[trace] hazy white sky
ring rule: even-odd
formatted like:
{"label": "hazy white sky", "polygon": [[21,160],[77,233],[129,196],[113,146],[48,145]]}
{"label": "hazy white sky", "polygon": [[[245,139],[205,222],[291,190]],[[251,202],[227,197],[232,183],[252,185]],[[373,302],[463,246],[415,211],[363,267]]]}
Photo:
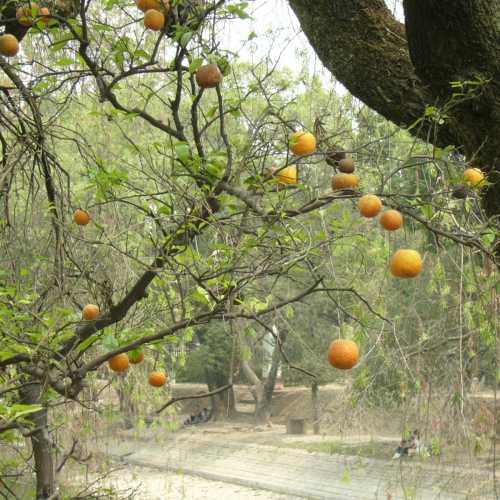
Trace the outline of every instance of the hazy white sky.
{"label": "hazy white sky", "polygon": [[[227,31],[224,42],[225,48],[238,52],[240,56],[250,61],[260,59],[271,50],[274,59],[280,56],[280,66],[288,66],[293,69],[297,64],[297,51],[306,51],[310,70],[316,72],[325,72],[323,66],[309,45],[306,38],[301,32],[299,24],[288,4],[288,0],[255,0],[250,2],[249,11],[252,15],[252,19],[228,23],[226,27]],[[399,19],[404,19],[400,0],[386,0],[387,4]],[[253,31],[259,36],[251,43],[244,43]],[[267,33],[273,33],[265,38],[262,36]]]}

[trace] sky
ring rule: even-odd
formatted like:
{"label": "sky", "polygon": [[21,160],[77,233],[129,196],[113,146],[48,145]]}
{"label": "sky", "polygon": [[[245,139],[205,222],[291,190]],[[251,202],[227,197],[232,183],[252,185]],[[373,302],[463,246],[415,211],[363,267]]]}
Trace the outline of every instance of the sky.
{"label": "sky", "polygon": [[[287,66],[293,69],[297,62],[297,51],[306,51],[310,71],[326,75],[326,71],[310,46],[305,36],[300,30],[300,26],[293,12],[288,5],[287,0],[255,0],[250,2],[248,10],[252,16],[251,20],[232,21],[226,25],[225,33],[224,46],[238,52],[240,56],[249,61],[261,59],[269,50],[272,38],[272,54],[274,59],[280,56],[279,67]],[[400,0],[385,0],[388,6],[400,20],[404,19]],[[244,43],[253,31],[258,36],[253,43]],[[273,34],[267,38],[261,38],[267,31]]]}

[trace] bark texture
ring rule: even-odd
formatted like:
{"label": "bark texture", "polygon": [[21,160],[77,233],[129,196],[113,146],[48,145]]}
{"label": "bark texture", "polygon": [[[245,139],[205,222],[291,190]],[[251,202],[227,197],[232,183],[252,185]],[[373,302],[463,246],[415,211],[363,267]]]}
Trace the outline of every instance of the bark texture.
{"label": "bark texture", "polygon": [[[58,498],[56,489],[53,446],[48,433],[48,413],[46,408],[34,413],[30,414],[28,418],[32,423],[31,440],[35,464],[36,482],[36,496],[37,500],[47,499],[49,498],[54,499]],[[40,383],[36,382],[35,383],[25,386],[21,395],[24,404],[40,404],[41,400],[41,387]]]}
{"label": "bark texture", "polygon": [[382,0],[288,0],[310,42],[325,66],[354,95],[386,118],[401,126],[410,126],[423,116],[426,105],[443,106],[450,103],[452,92],[450,82],[482,79],[487,82],[471,98],[452,102],[447,108],[447,122],[437,129],[430,123],[411,129],[412,133],[440,146],[451,144],[461,148],[464,154],[489,173],[489,180],[494,184],[484,192],[484,202],[488,215],[496,217],[500,216],[500,176],[499,172],[500,128],[500,0],[404,0],[406,26],[398,22]]}

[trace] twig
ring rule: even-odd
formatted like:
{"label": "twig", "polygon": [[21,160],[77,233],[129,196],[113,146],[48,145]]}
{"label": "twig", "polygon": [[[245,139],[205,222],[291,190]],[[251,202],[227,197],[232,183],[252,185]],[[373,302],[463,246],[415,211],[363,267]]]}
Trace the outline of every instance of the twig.
{"label": "twig", "polygon": [[175,398],[172,398],[165,403],[162,407],[155,411],[156,415],[160,413],[168,407],[176,403],[184,400],[195,399],[199,399],[209,397],[218,394],[227,390],[231,388],[234,384],[228,384],[212,391],[205,393],[197,395],[189,396],[183,396]]}

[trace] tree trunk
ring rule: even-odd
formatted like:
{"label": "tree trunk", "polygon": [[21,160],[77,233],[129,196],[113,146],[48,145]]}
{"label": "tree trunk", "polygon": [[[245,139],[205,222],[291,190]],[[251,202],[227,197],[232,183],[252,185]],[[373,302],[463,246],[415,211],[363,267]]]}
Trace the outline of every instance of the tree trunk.
{"label": "tree trunk", "polygon": [[[500,0],[404,0],[405,25],[398,22],[382,0],[288,0],[312,46],[327,69],[355,96],[386,118],[403,127],[418,123],[410,132],[438,146],[454,145],[462,150],[466,157],[488,173],[491,184],[483,193],[484,206],[489,217],[498,217],[500,213],[500,86]],[[447,108],[444,123],[440,124],[431,119],[422,120],[428,105]],[[452,96],[458,90],[451,87],[451,82],[474,82],[479,80],[483,82],[481,86],[465,83],[464,96]]]}
{"label": "tree trunk", "polygon": [[[53,447],[48,432],[48,412],[47,407],[28,416],[28,420],[32,423],[33,429],[30,436],[31,440],[35,464],[36,480],[36,496],[37,500],[48,499],[48,498],[55,499],[59,497],[56,492],[56,488]],[[41,404],[42,391],[40,383],[36,382],[23,388],[21,396],[24,404]]]}
{"label": "tree trunk", "polygon": [[313,431],[316,435],[320,433],[320,423],[319,404],[318,385],[315,379],[311,385],[312,408]]}
{"label": "tree trunk", "polygon": [[241,361],[241,368],[252,385],[250,389],[255,400],[255,420],[259,423],[269,423],[271,414],[271,404],[281,357],[281,351],[279,343],[283,344],[286,336],[285,332],[278,333],[276,342],[273,350],[271,366],[269,373],[266,379],[261,381],[245,359]]}
{"label": "tree trunk", "polygon": [[136,403],[133,398],[135,393],[134,388],[134,384],[131,378],[124,375],[118,375],[119,379],[117,385],[117,391],[119,399],[120,412],[123,417],[124,425],[126,429],[132,428],[137,415],[137,408]]}

